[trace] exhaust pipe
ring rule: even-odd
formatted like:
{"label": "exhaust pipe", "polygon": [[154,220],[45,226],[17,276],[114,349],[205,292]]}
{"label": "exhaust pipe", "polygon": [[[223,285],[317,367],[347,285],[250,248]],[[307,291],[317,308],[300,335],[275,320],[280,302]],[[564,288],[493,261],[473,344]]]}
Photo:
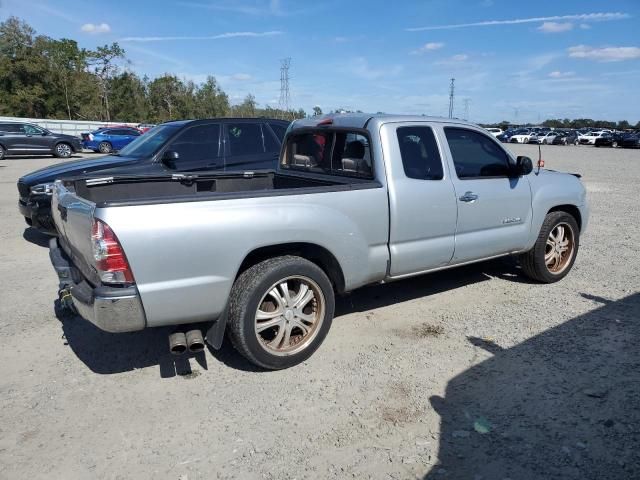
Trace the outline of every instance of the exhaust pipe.
{"label": "exhaust pipe", "polygon": [[205,349],[205,345],[203,336],[201,330],[197,329],[187,331],[186,336],[186,343],[188,346],[190,352],[195,353],[203,351]]}
{"label": "exhaust pipe", "polygon": [[187,349],[187,343],[185,334],[182,332],[175,332],[169,335],[169,348],[171,353],[175,355],[179,355],[184,353]]}

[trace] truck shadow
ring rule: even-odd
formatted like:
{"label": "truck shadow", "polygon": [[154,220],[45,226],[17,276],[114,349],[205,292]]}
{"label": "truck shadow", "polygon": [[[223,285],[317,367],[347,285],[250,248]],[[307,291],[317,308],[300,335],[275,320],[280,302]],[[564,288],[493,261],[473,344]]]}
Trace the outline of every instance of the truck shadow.
{"label": "truck shadow", "polygon": [[[207,369],[205,354],[173,356],[168,352],[168,340],[169,328],[152,328],[137,332],[112,334],[99,329],[89,322],[60,309],[56,300],[56,315],[61,321],[65,339],[76,355],[91,371],[101,374],[114,374],[157,365],[163,378],[178,375],[189,375],[191,371],[190,362],[191,358]],[[520,281],[519,270],[513,259],[501,259],[387,284],[365,287],[336,300],[336,322],[340,316],[395,304],[448,291],[471,284],[489,280],[493,277],[499,276]],[[238,354],[226,338],[220,350],[208,349],[215,359],[234,369],[256,372],[264,372]]]}
{"label": "truck shadow", "polygon": [[179,356],[174,356],[169,353],[168,346],[168,336],[171,330],[167,328],[152,328],[137,332],[115,334],[102,331],[86,320],[61,308],[57,299],[54,306],[56,316],[61,321],[64,338],[74,353],[92,372],[100,374],[114,374],[158,365],[161,378],[168,378],[178,376],[192,377],[193,373],[191,366],[191,360],[196,361],[204,371],[208,369],[206,356],[204,352],[196,354],[186,354]]}
{"label": "truck shadow", "polygon": [[424,480],[450,478],[504,479],[621,479],[640,478],[640,304],[640,292],[617,301],[612,301],[584,294],[585,298],[601,303],[601,307],[542,333],[514,347],[506,349],[484,339],[468,338],[471,343],[492,353],[493,357],[468,369],[448,383],[444,397],[430,397],[431,404],[441,417],[438,463],[424,476]]}

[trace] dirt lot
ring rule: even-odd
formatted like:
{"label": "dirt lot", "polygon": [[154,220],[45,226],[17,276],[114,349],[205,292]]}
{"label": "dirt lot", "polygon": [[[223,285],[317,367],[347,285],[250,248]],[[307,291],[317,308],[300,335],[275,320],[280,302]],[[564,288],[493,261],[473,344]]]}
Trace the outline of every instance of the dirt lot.
{"label": "dirt lot", "polygon": [[[501,260],[358,291],[338,301],[338,316],[325,343],[308,362],[283,372],[257,372],[226,344],[222,351],[175,361],[167,352],[166,330],[117,335],[106,334],[77,318],[57,318],[54,309],[57,280],[49,262],[45,239],[28,229],[17,211],[15,182],[21,174],[56,162],[51,158],[0,160],[0,340],[0,478],[176,478],[299,479],[303,478],[602,479],[640,478],[640,216],[637,199],[640,182],[640,151],[571,147],[546,147],[543,151],[549,168],[582,173],[588,189],[593,214],[573,272],[556,285],[533,285],[522,276],[513,260]],[[537,147],[516,144],[514,151],[537,158]]]}

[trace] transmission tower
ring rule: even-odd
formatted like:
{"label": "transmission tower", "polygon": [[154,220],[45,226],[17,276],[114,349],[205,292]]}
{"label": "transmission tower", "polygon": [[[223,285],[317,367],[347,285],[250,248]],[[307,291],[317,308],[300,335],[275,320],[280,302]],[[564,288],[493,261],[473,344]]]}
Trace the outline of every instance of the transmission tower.
{"label": "transmission tower", "polygon": [[463,101],[464,107],[464,120],[469,120],[469,106],[471,101],[469,98],[465,98]]}
{"label": "transmission tower", "polygon": [[455,80],[455,78],[451,78],[450,87],[449,108],[449,118],[453,118],[454,104],[454,100],[455,96],[454,92],[455,88],[454,84]]}
{"label": "transmission tower", "polygon": [[288,116],[290,109],[290,101],[289,78],[289,71],[291,59],[290,57],[281,60],[280,77],[280,93],[279,102],[278,106],[282,113],[283,117]]}

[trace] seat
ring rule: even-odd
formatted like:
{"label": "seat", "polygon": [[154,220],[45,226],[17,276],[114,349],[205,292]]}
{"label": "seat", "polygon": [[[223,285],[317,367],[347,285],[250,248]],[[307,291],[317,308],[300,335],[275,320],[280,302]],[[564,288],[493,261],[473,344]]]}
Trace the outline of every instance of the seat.
{"label": "seat", "polygon": [[365,159],[366,148],[363,142],[359,140],[355,140],[348,143],[345,148],[342,158],[342,169],[346,171],[353,172],[364,175],[371,175],[371,167]]}

